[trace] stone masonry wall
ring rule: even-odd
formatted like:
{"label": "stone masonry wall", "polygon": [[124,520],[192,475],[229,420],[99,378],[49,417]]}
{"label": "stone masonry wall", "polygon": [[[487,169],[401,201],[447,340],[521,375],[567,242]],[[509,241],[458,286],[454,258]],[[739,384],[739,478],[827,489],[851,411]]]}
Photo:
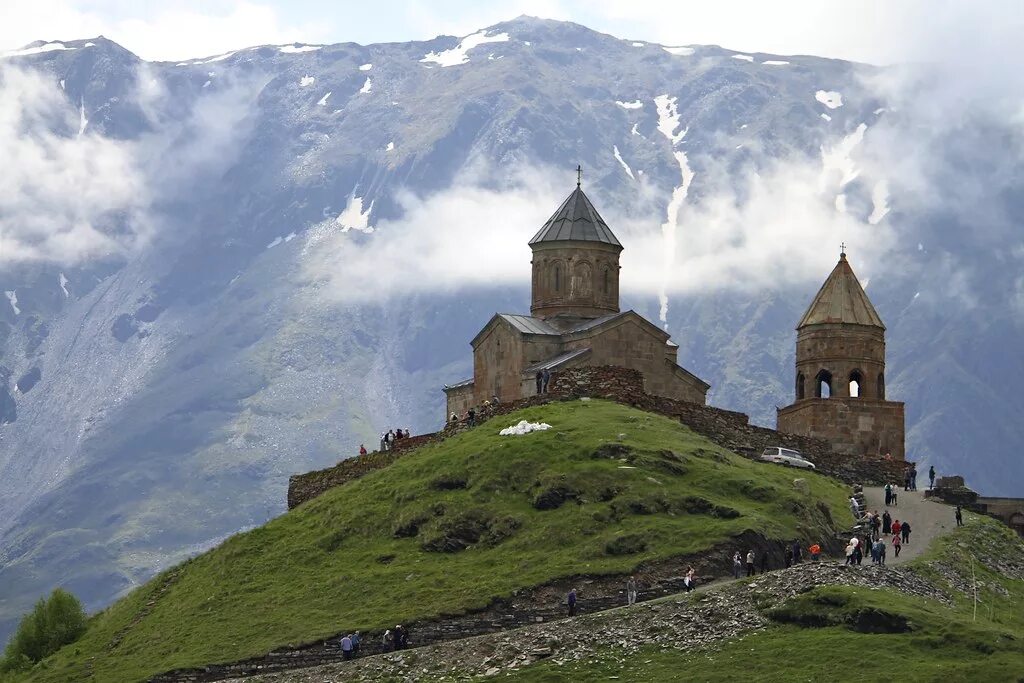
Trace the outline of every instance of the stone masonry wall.
{"label": "stone masonry wall", "polygon": [[862,398],[816,398],[799,401],[778,411],[777,425],[780,432],[802,435],[827,440],[835,452],[850,456],[890,454],[894,460],[902,461],[905,457],[904,406],[903,402],[883,401]]}
{"label": "stone masonry wall", "polygon": [[[802,451],[816,464],[818,471],[848,483],[879,484],[902,481],[903,470],[910,463],[869,456],[849,456],[834,452],[829,441],[785,433],[749,424],[748,415],[694,403],[653,396],[644,391],[643,376],[636,370],[611,366],[583,366],[553,373],[549,393],[478,408],[476,423],[530,406],[561,400],[575,400],[582,397],[603,398],[675,419],[721,446],[744,456],[757,458],[765,447],[781,446]],[[398,441],[394,450],[344,460],[334,467],[291,477],[289,481],[288,504],[289,510],[319,495],[330,488],[349,482],[369,472],[384,468],[423,445],[435,443],[475,426],[463,422],[446,424],[442,431]]]}

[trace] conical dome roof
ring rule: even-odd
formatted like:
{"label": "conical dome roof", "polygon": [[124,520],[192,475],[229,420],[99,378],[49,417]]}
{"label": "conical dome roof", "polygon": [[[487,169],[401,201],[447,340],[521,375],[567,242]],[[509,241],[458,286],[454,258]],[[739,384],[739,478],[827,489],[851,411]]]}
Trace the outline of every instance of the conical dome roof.
{"label": "conical dome roof", "polygon": [[620,247],[622,246],[582,190],[579,184],[540,230],[528,243],[532,245],[543,242],[564,241],[583,241],[604,243]]}
{"label": "conical dome roof", "polygon": [[799,323],[797,329],[816,324],[852,324],[885,328],[878,314],[870,301],[843,253],[838,263],[824,283]]}

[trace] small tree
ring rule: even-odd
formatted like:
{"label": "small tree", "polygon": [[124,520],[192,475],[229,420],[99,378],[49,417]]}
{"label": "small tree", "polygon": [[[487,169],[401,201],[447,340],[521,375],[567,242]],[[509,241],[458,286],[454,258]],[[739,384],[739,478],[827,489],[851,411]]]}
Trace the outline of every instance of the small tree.
{"label": "small tree", "polygon": [[24,616],[5,651],[3,660],[0,660],[0,671],[11,671],[25,668],[45,658],[65,645],[75,641],[84,633],[86,626],[86,617],[81,604],[75,596],[64,590],[59,588],[54,590],[48,598],[39,600],[32,611]]}

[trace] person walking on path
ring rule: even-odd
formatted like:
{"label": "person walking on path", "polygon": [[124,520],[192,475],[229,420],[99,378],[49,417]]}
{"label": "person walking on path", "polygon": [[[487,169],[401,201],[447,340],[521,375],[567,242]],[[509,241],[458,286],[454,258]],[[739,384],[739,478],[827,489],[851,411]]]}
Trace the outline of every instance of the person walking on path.
{"label": "person walking on path", "polygon": [[627,605],[631,605],[635,604],[637,597],[637,588],[635,578],[631,575],[626,583]]}
{"label": "person walking on path", "polygon": [[543,370],[542,381],[542,387],[543,393],[547,394],[549,390],[549,384],[551,376],[550,370],[546,368]]}
{"label": "person walking on path", "polygon": [[893,485],[892,489],[891,500],[891,504],[893,507],[898,506],[898,486]]}
{"label": "person walking on path", "polygon": [[904,472],[904,491],[910,491],[911,472],[910,468],[907,468]]}
{"label": "person walking on path", "polygon": [[850,565],[854,564],[854,539],[851,539],[850,543],[846,546],[845,551],[846,560],[845,564]]}
{"label": "person walking on path", "polygon": [[811,557],[811,561],[817,563],[819,559],[821,548],[819,544],[815,543],[809,547],[809,552]]}
{"label": "person walking on path", "polygon": [[889,506],[891,502],[892,494],[892,488],[891,484],[887,483],[884,488],[884,501],[885,506]]}
{"label": "person walking on path", "polygon": [[909,544],[909,540],[910,534],[912,530],[909,522],[905,521],[901,524],[900,532],[902,537],[902,544]]}
{"label": "person walking on path", "polygon": [[684,590],[687,592],[694,590],[696,581],[694,568],[691,565],[688,569],[684,578]]}
{"label": "person walking on path", "polygon": [[353,656],[357,656],[359,652],[360,648],[361,639],[360,632],[356,630],[356,632],[352,634],[352,646]]}
{"label": "person walking on path", "polygon": [[934,489],[935,473],[935,469],[933,465],[929,469],[929,489]]}
{"label": "person walking on path", "polygon": [[892,525],[892,518],[888,510],[883,513],[882,520],[882,535],[888,535],[891,533]]}
{"label": "person walking on path", "polygon": [[543,393],[543,374],[539,369],[535,375],[536,389],[536,394],[539,395]]}
{"label": "person walking on path", "polygon": [[917,474],[916,465],[912,465],[910,470],[911,484],[911,491],[917,491],[916,480]]}
{"label": "person walking on path", "polygon": [[901,529],[901,522],[897,519],[892,523],[891,531],[893,536],[899,536]]}
{"label": "person walking on path", "polygon": [[850,510],[853,515],[855,520],[860,520],[860,508],[858,503],[855,497],[850,497]]}
{"label": "person walking on path", "polygon": [[352,659],[352,639],[350,635],[345,635],[341,640],[341,645],[343,660],[347,661]]}
{"label": "person walking on path", "polygon": [[902,545],[899,535],[894,533],[892,539],[892,543],[894,547],[894,557],[898,559]]}
{"label": "person walking on path", "polygon": [[740,551],[736,550],[734,554],[733,559],[733,574],[735,579],[739,579],[743,566],[743,562],[742,557]]}
{"label": "person walking on path", "polygon": [[387,629],[382,637],[382,644],[385,652],[389,652],[394,650],[395,648],[394,634],[391,629]]}
{"label": "person walking on path", "polygon": [[755,557],[754,552],[751,548],[748,553],[746,557],[746,568],[747,572],[745,576],[750,577],[755,575]]}
{"label": "person walking on path", "polygon": [[577,597],[577,593],[575,588],[573,588],[568,592],[567,598],[568,616],[572,617],[576,615]]}
{"label": "person walking on path", "polygon": [[962,510],[960,505],[957,505],[955,511],[955,519],[957,527],[963,526]]}
{"label": "person walking on path", "polygon": [[876,510],[872,514],[870,526],[871,534],[871,541],[877,540],[880,534],[881,519]]}

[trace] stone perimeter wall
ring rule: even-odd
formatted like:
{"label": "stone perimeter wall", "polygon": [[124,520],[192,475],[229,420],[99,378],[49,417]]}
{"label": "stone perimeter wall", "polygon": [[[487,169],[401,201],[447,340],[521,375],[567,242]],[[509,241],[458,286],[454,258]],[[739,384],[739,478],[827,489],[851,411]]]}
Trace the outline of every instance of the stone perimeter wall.
{"label": "stone perimeter wall", "polygon": [[905,458],[905,429],[904,406],[902,402],[886,401],[864,398],[807,398],[777,411],[777,425],[779,430],[794,434],[802,434],[827,440],[836,452],[852,456],[870,453],[879,455],[889,453],[893,459],[901,461]]}
{"label": "stone perimeter wall", "polygon": [[[643,390],[643,377],[638,371],[614,366],[585,366],[552,373],[549,394],[478,408],[478,422],[530,406],[561,400],[573,400],[583,397],[603,398],[675,419],[721,446],[744,456],[757,458],[765,447],[778,446],[796,449],[806,454],[817,466],[817,471],[845,482],[877,485],[902,482],[904,468],[911,463],[874,457],[858,457],[834,453],[828,441],[784,433],[750,424],[748,416],[742,413],[649,395]],[[464,422],[446,425],[442,431],[397,441],[394,450],[344,460],[332,468],[293,476],[289,479],[288,508],[292,509],[332,488],[356,479],[369,472],[383,468],[422,445],[439,442],[471,427]]]}

